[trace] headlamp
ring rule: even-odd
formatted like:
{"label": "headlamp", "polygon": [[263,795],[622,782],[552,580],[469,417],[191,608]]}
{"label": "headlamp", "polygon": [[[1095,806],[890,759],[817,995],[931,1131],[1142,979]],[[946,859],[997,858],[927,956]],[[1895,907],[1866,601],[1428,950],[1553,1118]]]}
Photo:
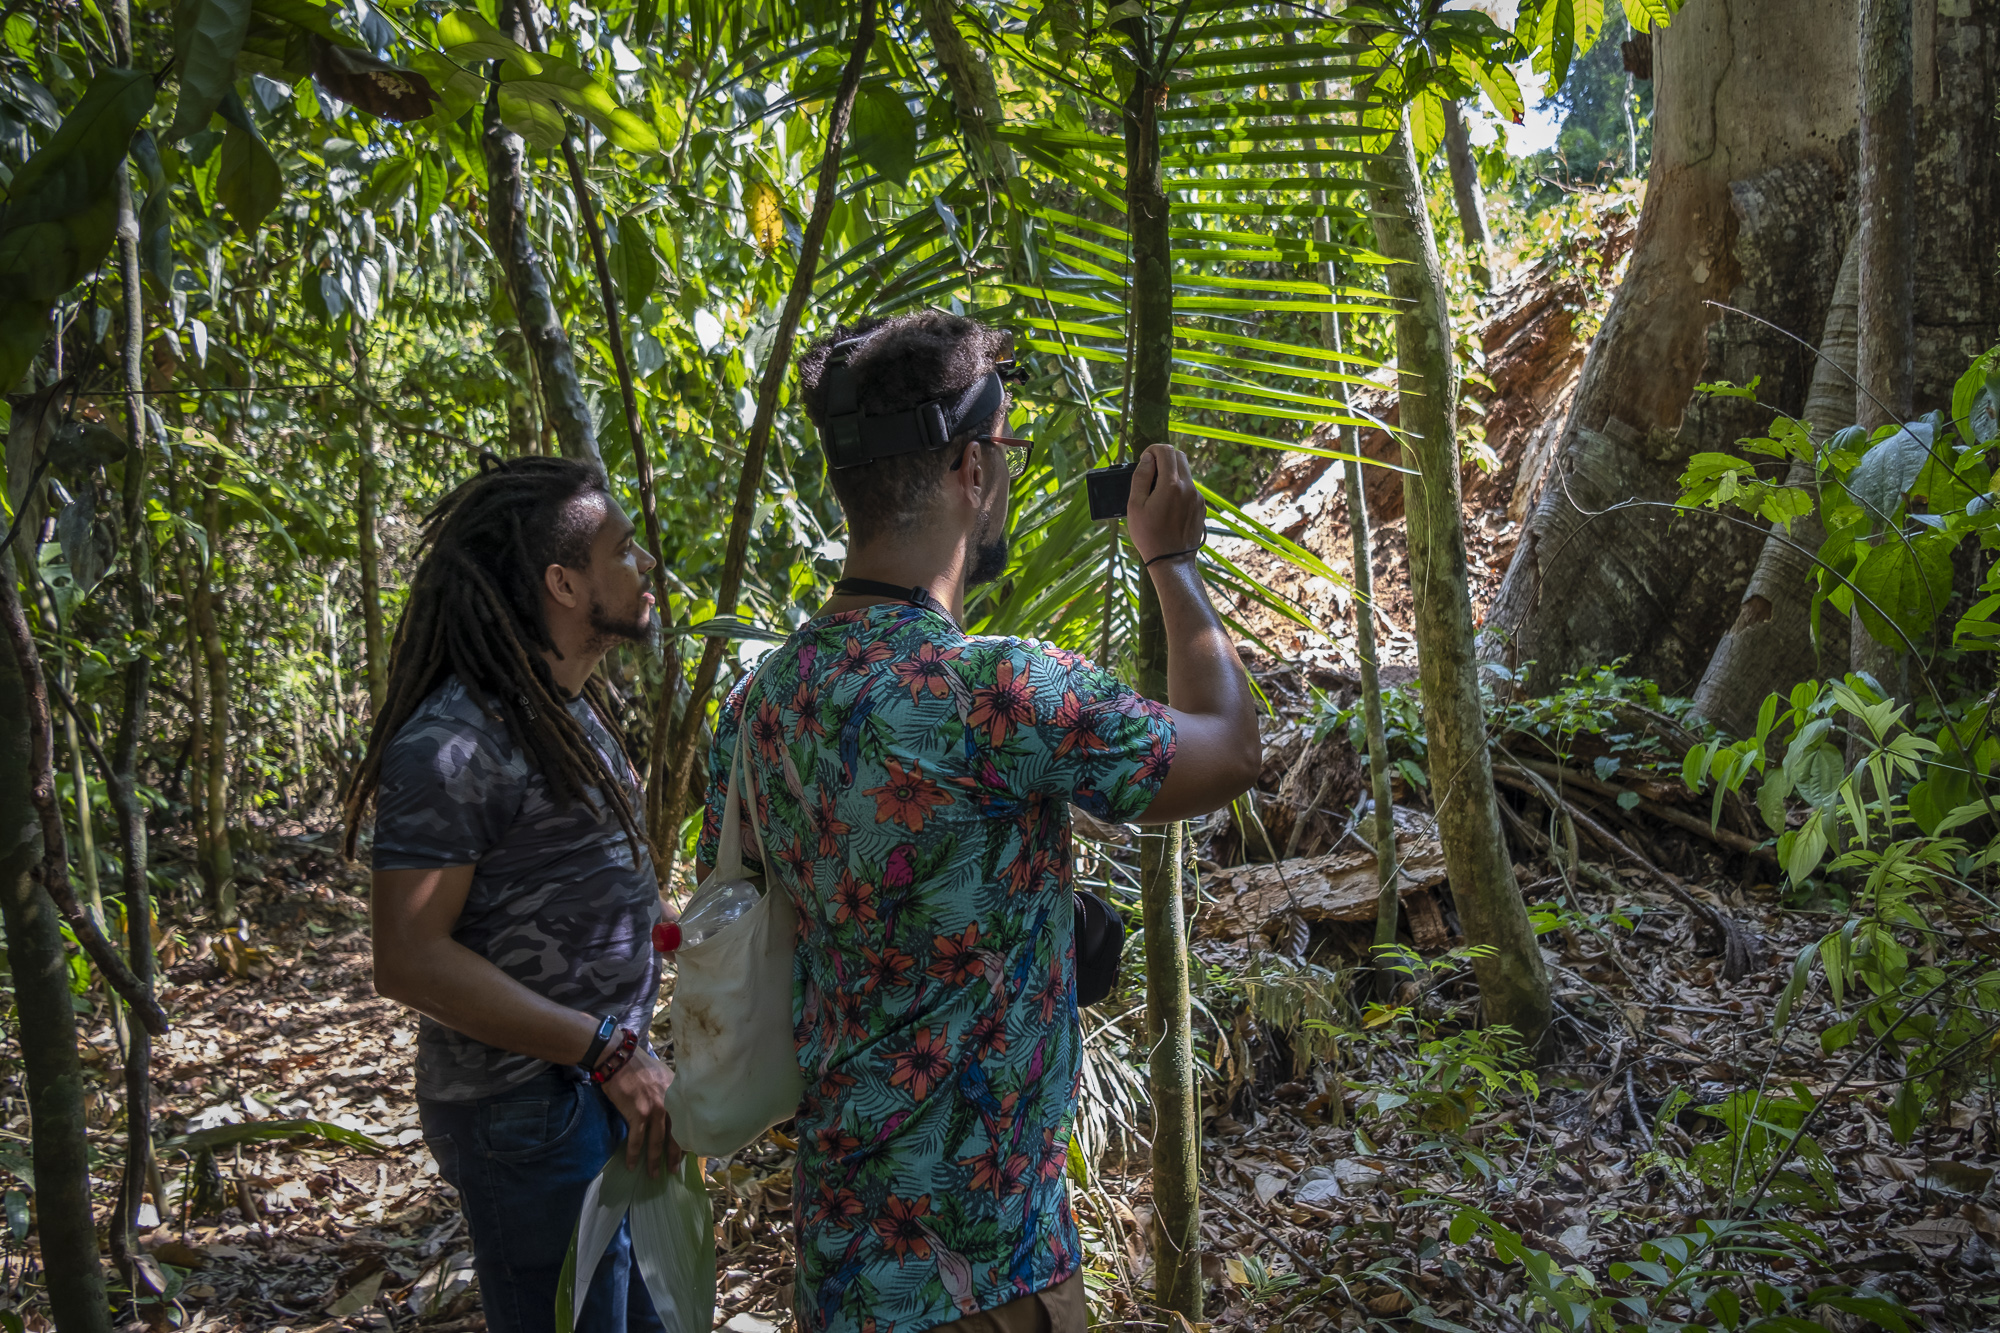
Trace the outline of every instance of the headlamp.
{"label": "headlamp", "polygon": [[835,345],[821,376],[826,395],[823,441],[830,469],[845,469],[919,451],[942,449],[970,427],[990,420],[1003,406],[1006,396],[1005,383],[1025,381],[1028,373],[1011,359],[999,363],[953,401],[933,399],[904,412],[869,416],[860,410],[854,377],[848,363],[851,354],[866,338],[853,338]]}

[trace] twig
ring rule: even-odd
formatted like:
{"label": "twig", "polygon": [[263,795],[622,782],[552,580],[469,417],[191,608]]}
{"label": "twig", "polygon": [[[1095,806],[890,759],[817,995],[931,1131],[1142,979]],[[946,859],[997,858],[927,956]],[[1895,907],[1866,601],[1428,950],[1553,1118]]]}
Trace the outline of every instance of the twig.
{"label": "twig", "polygon": [[1238,1207],[1211,1184],[1207,1196],[1228,1212],[1263,1235],[1290,1257],[1297,1267],[1317,1282],[1324,1282],[1324,1276],[1320,1270],[1264,1225]]}
{"label": "twig", "polygon": [[[1754,1210],[1820,1111],[1852,1080],[1855,1075],[1918,1009],[1927,1000],[1951,982],[1952,977],[1948,975],[1914,1001],[1898,1019],[1887,1027],[1850,1065],[1837,1082],[1822,1096],[1815,1099],[1760,1182],[1758,1188],[1742,1208],[1744,1215]],[[1963,1051],[1988,1035],[1983,1032],[1956,1050]],[[1906,1075],[1901,1079],[1887,1081],[1898,1084],[1923,1075]],[[1738,1214],[1732,1209],[1732,1218]]]}
{"label": "twig", "polygon": [[[1553,861],[1557,858],[1553,840],[1530,825],[1505,802],[1498,802],[1499,809],[1509,824],[1533,849],[1546,855]],[[1644,994],[1645,988],[1625,963],[1617,947],[1619,941],[1583,916],[1585,926],[1605,941],[1608,955],[1635,991]],[[1591,869],[1578,858],[1574,863],[1577,873],[1586,877]],[[1558,876],[1572,896],[1575,887],[1563,876]],[[1574,826],[1571,822],[1570,828],[1572,839],[1574,835]],[[1569,818],[1566,809],[1563,817]]]}
{"label": "twig", "polygon": [[[1730,850],[1776,864],[1778,859],[1775,851],[1737,832],[1712,825],[1699,817],[1640,796],[1635,807],[1650,815],[1712,841]],[[1637,793],[1557,764],[1510,755],[1509,759],[1519,766],[1565,784],[1574,785],[1586,791],[1616,799]]]}
{"label": "twig", "polygon": [[[1678,901],[1724,937],[1724,976],[1735,981],[1750,971],[1752,944],[1745,930],[1727,914],[1695,896],[1682,881],[1639,853],[1572,803],[1564,801],[1578,827],[1607,849],[1629,860],[1660,882]],[[1528,780],[1526,773],[1515,769],[1517,784]],[[1504,773],[1505,765],[1495,765],[1496,777]]]}
{"label": "twig", "polygon": [[1641,1136],[1648,1152],[1656,1151],[1656,1142],[1641,1112],[1636,1095],[1633,1068],[1628,1065],[1625,1071],[1625,1088],[1627,1103],[1632,1116],[1635,1129]]}

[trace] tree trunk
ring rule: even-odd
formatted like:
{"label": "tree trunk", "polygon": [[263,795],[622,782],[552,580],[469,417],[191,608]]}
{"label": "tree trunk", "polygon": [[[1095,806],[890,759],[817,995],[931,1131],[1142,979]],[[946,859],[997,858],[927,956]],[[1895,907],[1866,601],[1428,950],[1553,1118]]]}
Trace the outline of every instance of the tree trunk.
{"label": "tree trunk", "polygon": [[[1199,1107],[1194,1084],[1186,927],[1180,882],[1185,828],[1177,823],[1143,839],[1140,883],[1146,947],[1154,1218],[1155,1304],[1193,1324],[1202,1320],[1203,1278],[1200,1264]],[[1155,49],[1142,19],[1121,23],[1132,43],[1138,72],[1124,103],[1126,220],[1130,239],[1130,367],[1127,432],[1134,459],[1153,444],[1169,442],[1174,324],[1170,210],[1162,176],[1158,114],[1166,56]],[[1151,698],[1166,698],[1167,650],[1161,607],[1150,579],[1141,573],[1137,629],[1137,688]]]}
{"label": "tree trunk", "polygon": [[388,658],[381,601],[379,533],[379,445],[373,417],[374,396],[367,354],[358,330],[350,329],[348,346],[355,379],[358,461],[356,516],[364,630],[365,671],[372,712],[379,711],[387,693]]}
{"label": "tree trunk", "polygon": [[[1366,753],[1374,811],[1369,834],[1377,859],[1378,897],[1374,945],[1378,963],[1396,947],[1400,916],[1399,861],[1379,673],[1373,602],[1371,527],[1365,487],[1361,477],[1359,431],[1350,421],[1341,424],[1345,499],[1349,522],[1353,569],[1352,579]],[[1340,312],[1330,309],[1321,315],[1322,340],[1326,350],[1337,354],[1344,350]],[[1345,382],[1334,382],[1333,393],[1341,415],[1349,415],[1350,393]],[[1330,259],[1321,266],[1321,278],[1331,290],[1339,291],[1338,266]],[[1330,242],[1330,227],[1325,215],[1313,219],[1314,240],[1323,245]],[[1376,991],[1381,998],[1395,972],[1384,970],[1377,973]],[[1294,846],[1307,821],[1302,815],[1295,824],[1292,839]],[[1315,204],[1323,210],[1329,198],[1324,191],[1315,193]],[[1328,91],[1323,83],[1318,92],[1324,98]],[[1460,195],[1461,217],[1466,199]]]}
{"label": "tree trunk", "polygon": [[[78,856],[85,886],[87,905],[100,933],[109,941],[119,937],[104,905],[96,851],[94,820],[87,770],[76,717],[66,710],[64,715],[65,741],[69,751],[78,835]],[[121,1060],[129,1042],[125,1016],[114,989],[107,985],[110,1019]],[[74,693],[74,675],[70,687]]]}
{"label": "tree trunk", "polygon": [[[1814,566],[1811,558],[1826,536],[1816,510],[1794,522],[1789,533],[1773,532],[1767,539],[1743,596],[1738,618],[1718,645],[1693,699],[1693,711],[1735,736],[1753,735],[1762,699],[1775,692],[1785,692],[1800,681],[1838,670],[1847,660],[1847,625],[1836,615],[1821,615],[1825,645],[1813,644],[1810,621]],[[1854,379],[1859,247],[1851,243],[1838,277],[1802,419],[1811,427],[1813,440],[1820,443],[1856,419]],[[1811,463],[1795,460],[1787,472],[1788,485],[1814,485],[1817,470]]]}
{"label": "tree trunk", "polygon": [[[1857,422],[1870,430],[1914,416],[1915,139],[1911,0],[1861,0],[1859,30],[1859,276]],[[1908,655],[1902,642],[1880,643],[1867,631],[1857,609],[1850,622],[1851,668],[1872,676],[1889,698],[1909,697]]]}
{"label": "tree trunk", "polygon": [[[0,900],[30,1117],[36,1228],[51,1312],[60,1333],[109,1333],[111,1322],[92,1209],[84,1089],[66,952],[56,906],[34,873],[43,846],[31,797],[30,702],[26,676],[11,640],[0,648]],[[18,574],[10,552],[0,552],[0,574],[11,598]]]}
{"label": "tree trunk", "polygon": [[[1534,660],[1537,685],[1552,688],[1565,673],[1620,658],[1673,694],[1692,690],[1733,620],[1764,543],[1757,531],[1718,518],[1675,515],[1652,505],[1673,500],[1688,456],[1767,432],[1772,408],[1802,412],[1814,358],[1790,340],[1703,305],[1710,298],[1752,311],[1808,339],[1825,324],[1833,283],[1852,228],[1854,183],[1846,137],[1857,129],[1857,30],[1804,0],[1737,5],[1691,0],[1655,38],[1655,132],[1646,201],[1631,265],[1586,363],[1553,472],[1488,616],[1482,654],[1515,665]],[[2000,7],[1991,0],[1914,0],[1917,224],[1914,411],[1944,406],[1967,361],[2000,337],[2000,161],[1992,107],[2000,96]],[[1736,399],[1689,398],[1696,381],[1758,377],[1761,406]]]}
{"label": "tree trunk", "polygon": [[[152,558],[146,514],[150,460],[148,421],[143,398],[144,322],[137,221],[126,172],[119,175],[117,254],[123,302],[121,361],[129,452],[122,466],[122,531],[125,548],[126,609],[133,633],[141,639],[151,634],[155,619]],[[129,964],[141,1001],[152,1005],[154,963],[147,823],[139,797],[139,750],[147,728],[152,658],[138,652],[124,668],[121,717],[107,776],[117,814]],[[141,1291],[143,1283],[130,1257],[138,1250],[134,1222],[148,1188],[157,1177],[150,1133],[150,1077],[151,1033],[143,1022],[132,1027],[125,1068],[126,1152],[117,1210],[109,1225],[111,1252],[132,1290]],[[114,32],[121,33],[124,58],[130,60],[129,20],[123,0],[115,0]]]}
{"label": "tree trunk", "polygon": [[[717,615],[730,616],[737,612],[748,551],[749,537],[780,389],[790,369],[791,347],[804,306],[811,293],[824,235],[837,194],[844,141],[860,81],[877,30],[877,0],[862,0],[855,37],[828,118],[814,204],[802,236],[797,265],[775,332],[762,378],[731,519],[716,598]],[[689,791],[699,736],[728,637],[719,635],[707,639],[686,704],[668,750],[666,794],[658,800],[659,821],[649,831],[654,847],[665,854],[657,862],[662,885],[670,884],[679,847],[679,828]]]}
{"label": "tree trunk", "polygon": [[990,61],[966,39],[956,22],[957,0],[917,0],[917,7],[948,89],[972,173],[994,197],[1004,230],[1003,251],[1007,282],[1023,283],[1029,280],[1026,249],[1022,243],[1022,216],[1010,193],[1020,170],[1014,153],[996,133],[1005,116]]}
{"label": "tree trunk", "polygon": [[1511,1026],[1531,1051],[1539,1046],[1551,1017],[1551,998],[1544,966],[1513,872],[1492,782],[1469,595],[1456,429],[1459,377],[1453,354],[1444,287],[1422,184],[1405,124],[1399,124],[1393,143],[1370,163],[1370,203],[1377,251],[1393,262],[1387,270],[1389,289],[1399,311],[1395,323],[1403,459],[1407,537],[1432,796],[1450,883],[1468,943],[1493,949],[1473,963],[1487,1023]]}
{"label": "tree trunk", "polygon": [[[525,143],[501,123],[497,82],[487,98],[483,115],[483,142],[489,182],[488,227],[489,243],[504,272],[518,322],[532,356],[542,395],[544,419],[552,425],[563,456],[603,467],[596,436],[566,333],[526,222]],[[495,26],[522,45],[527,46],[530,37],[519,7],[525,0],[502,0]]]}
{"label": "tree trunk", "polygon": [[228,767],[230,707],[229,660],[216,612],[214,565],[222,556],[223,534],[220,521],[220,459],[211,462],[203,484],[202,509],[208,557],[200,562],[193,607],[194,621],[202,652],[196,678],[205,675],[207,712],[203,815],[206,857],[202,869],[209,907],[217,926],[226,927],[237,917],[233,856],[228,825],[230,802]]}
{"label": "tree trunk", "polygon": [[1697,381],[1761,377],[1761,402],[1794,412],[1802,408],[1812,356],[1789,338],[1707,304],[1734,304],[1808,337],[1822,328],[1847,230],[1838,203],[1847,188],[1841,141],[1854,126],[1855,45],[1851,29],[1814,0],[1767,0],[1755,5],[1692,0],[1654,37],[1655,121],[1647,191],[1631,262],[1583,369],[1552,473],[1486,621],[1481,654],[1512,666],[1535,662],[1533,687],[1551,689],[1570,673],[1626,656],[1628,672],[1654,678],[1670,693],[1692,689],[1734,615],[1763,543],[1759,534],[1715,515],[1688,516],[1646,505],[1673,502],[1687,457],[1699,450],[1730,451],[1739,437],[1765,433],[1771,409],[1736,398],[1690,398]]}
{"label": "tree trunk", "polygon": [[518,328],[507,328],[496,336],[496,354],[508,373],[507,424],[508,456],[526,456],[540,453],[540,434],[536,418],[534,386],[525,339]]}
{"label": "tree trunk", "polygon": [[1466,248],[1468,264],[1475,281],[1482,291],[1491,289],[1492,278],[1488,263],[1489,236],[1477,164],[1473,157],[1460,106],[1456,101],[1446,101],[1444,141],[1457,211]]}

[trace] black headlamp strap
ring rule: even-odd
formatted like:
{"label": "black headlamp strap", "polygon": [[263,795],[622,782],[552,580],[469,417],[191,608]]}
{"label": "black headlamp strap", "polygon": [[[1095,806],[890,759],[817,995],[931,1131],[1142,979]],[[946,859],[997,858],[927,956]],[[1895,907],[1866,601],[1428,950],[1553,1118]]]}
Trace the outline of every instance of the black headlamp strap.
{"label": "black headlamp strap", "polygon": [[1003,407],[1006,392],[1001,371],[990,372],[962,393],[949,411],[936,399],[901,413],[873,416],[861,414],[853,375],[847,364],[849,352],[862,341],[856,338],[835,346],[823,374],[827,392],[825,445],[830,466],[838,470],[914,452],[943,449],[969,425],[989,420]]}

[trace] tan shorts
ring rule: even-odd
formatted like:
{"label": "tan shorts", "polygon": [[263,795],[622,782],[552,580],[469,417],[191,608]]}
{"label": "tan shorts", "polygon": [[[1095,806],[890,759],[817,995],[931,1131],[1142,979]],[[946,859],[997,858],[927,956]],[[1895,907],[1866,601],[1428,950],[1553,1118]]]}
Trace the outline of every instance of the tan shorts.
{"label": "tan shorts", "polygon": [[1062,1282],[1041,1291],[933,1328],[929,1333],[1087,1333],[1087,1299],[1081,1270]]}

